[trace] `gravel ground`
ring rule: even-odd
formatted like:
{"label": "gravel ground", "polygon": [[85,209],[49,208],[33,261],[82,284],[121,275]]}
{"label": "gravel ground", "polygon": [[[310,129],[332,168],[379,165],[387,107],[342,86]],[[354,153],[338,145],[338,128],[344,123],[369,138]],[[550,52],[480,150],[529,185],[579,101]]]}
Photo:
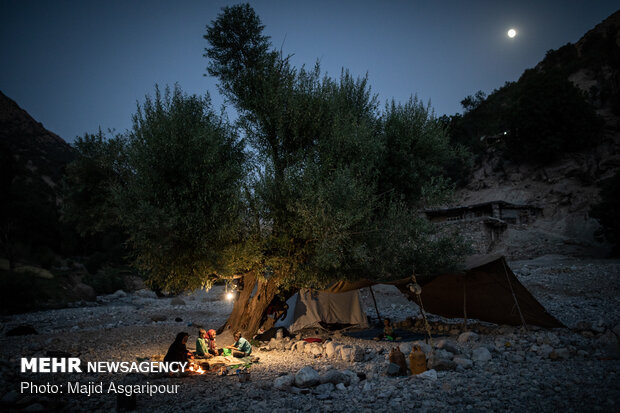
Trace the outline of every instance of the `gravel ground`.
{"label": "gravel ground", "polygon": [[[548,256],[534,260],[514,262],[510,264],[521,280],[551,313],[567,325],[567,329],[546,330],[533,328],[527,331],[505,326],[488,326],[484,334],[463,334],[455,329],[450,335],[432,340],[433,347],[420,343],[431,360],[432,371],[421,376],[393,377],[385,375],[389,368],[388,354],[394,343],[358,339],[339,334],[320,334],[330,344],[301,346],[296,340],[277,340],[253,351],[261,360],[251,367],[251,381],[241,384],[236,376],[205,375],[173,378],[151,375],[134,378],[141,384],[178,385],[177,393],[137,396],[138,411],[158,412],[235,410],[288,412],[299,411],[400,411],[414,409],[424,411],[619,411],[620,403],[618,335],[620,331],[620,262],[608,260],[580,260],[556,256]],[[116,408],[115,394],[20,394],[21,382],[64,384],[68,382],[118,384],[127,379],[121,374],[88,373],[78,374],[19,373],[19,358],[43,356],[50,350],[64,351],[79,356],[83,363],[91,361],[129,361],[163,354],[179,330],[190,332],[190,348],[195,340],[197,323],[208,328],[222,325],[233,306],[222,299],[223,289],[216,287],[207,293],[201,292],[182,297],[184,305],[171,298],[157,299],[147,292],[100,297],[97,303],[86,306],[3,317],[0,345],[0,411],[93,411],[110,412]],[[418,309],[391,286],[375,286],[374,290],[381,316],[399,320],[417,316]],[[323,378],[338,372],[351,378],[345,382],[305,386],[295,378],[293,384],[276,384],[295,374],[299,378],[304,367],[310,367]],[[5,332],[20,324],[32,324],[40,334],[20,337],[4,337]],[[362,292],[362,302],[370,316],[376,315],[368,290]],[[413,343],[398,343],[406,356]],[[436,323],[449,321],[433,316]]]}

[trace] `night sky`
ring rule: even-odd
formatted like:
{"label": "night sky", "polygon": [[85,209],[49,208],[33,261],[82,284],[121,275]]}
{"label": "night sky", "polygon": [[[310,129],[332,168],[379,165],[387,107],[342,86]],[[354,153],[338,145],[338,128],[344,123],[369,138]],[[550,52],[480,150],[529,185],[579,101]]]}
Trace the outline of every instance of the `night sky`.
{"label": "night sky", "polygon": [[[617,1],[336,1],[284,1],[267,0],[250,2],[266,26],[265,33],[271,37],[274,46],[293,56],[293,65],[314,65],[318,58],[324,71],[337,78],[342,68],[347,68],[356,76],[368,75],[373,90],[382,102],[391,99],[403,101],[416,94],[425,102],[430,101],[437,115],[460,113],[462,98],[481,90],[488,93],[509,81],[517,80],[523,71],[536,65],[548,51],[579,40],[581,36],[618,9]],[[45,126],[68,141],[87,132],[96,132],[99,127],[123,132],[130,126],[136,103],[153,92],[155,83],[162,85],[178,83],[185,92],[199,94],[210,93],[217,108],[223,103],[213,78],[203,76],[208,62],[202,55],[207,44],[203,37],[206,25],[216,18],[222,6],[239,3],[223,1],[52,1],[0,0],[0,89]],[[506,34],[509,28],[515,28],[519,34],[512,40]]]}

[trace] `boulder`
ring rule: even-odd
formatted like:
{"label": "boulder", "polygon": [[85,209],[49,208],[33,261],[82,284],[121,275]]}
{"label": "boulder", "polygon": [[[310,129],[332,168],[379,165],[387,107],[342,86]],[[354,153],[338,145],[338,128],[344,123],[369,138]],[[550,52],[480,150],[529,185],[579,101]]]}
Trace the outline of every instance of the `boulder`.
{"label": "boulder", "polygon": [[347,388],[346,387],[343,383],[339,383],[336,385],[336,389],[340,391],[346,391]]}
{"label": "boulder", "polygon": [[435,381],[438,379],[437,373],[435,370],[431,369],[417,375],[415,377],[428,380]]}
{"label": "boulder", "polygon": [[107,299],[119,299],[127,297],[127,293],[125,291],[121,290],[118,290],[112,294],[108,295]]}
{"label": "boulder", "polygon": [[156,314],[157,315],[153,315],[150,317],[152,321],[157,322],[161,322],[166,320],[168,318],[164,315]]}
{"label": "boulder", "polygon": [[295,385],[300,388],[306,388],[311,387],[320,383],[320,377],[317,371],[310,366],[306,366],[297,372],[295,376]]}
{"label": "boulder", "polygon": [[548,358],[553,349],[554,348],[547,344],[542,344],[544,345],[539,346],[537,351],[536,352],[537,354],[543,358]]}
{"label": "boulder", "polygon": [[283,376],[277,377],[274,381],[274,388],[278,390],[286,390],[290,388],[293,384],[295,381],[295,376],[292,374],[288,374]]}
{"label": "boulder", "polygon": [[329,341],[325,346],[325,356],[330,358],[335,356],[336,345],[331,341]]}
{"label": "boulder", "polygon": [[341,372],[347,377],[348,377],[348,381],[346,381],[342,384],[351,385],[355,385],[359,383],[360,379],[356,372],[346,369]]}
{"label": "boulder", "polygon": [[457,340],[460,343],[464,343],[477,340],[479,337],[478,333],[473,332],[469,331],[461,334],[459,336]]}
{"label": "boulder", "polygon": [[473,366],[473,362],[470,359],[458,357],[454,357],[454,358],[452,361],[458,366],[460,366],[466,369],[468,369],[472,367]]}
{"label": "boulder", "polygon": [[442,358],[435,354],[429,358],[427,362],[427,366],[429,369],[433,369],[437,371],[454,371],[457,366],[455,362],[451,360],[446,358]]}
{"label": "boulder", "polygon": [[310,343],[312,344],[309,347],[311,356],[318,357],[323,354],[323,347],[319,344],[315,343]]}
{"label": "boulder", "polygon": [[335,389],[335,385],[332,383],[331,383],[327,382],[329,383],[324,383],[319,385],[315,388],[315,392],[319,394],[322,394],[329,393]]}
{"label": "boulder", "polygon": [[175,297],[171,299],[170,304],[173,306],[182,306],[186,305],[185,301],[181,298],[179,297]]}
{"label": "boulder", "polygon": [[365,356],[365,351],[361,348],[357,346],[344,346],[340,348],[340,354],[342,361],[355,362],[363,361]]}
{"label": "boulder", "polygon": [[401,369],[399,365],[394,363],[389,363],[386,373],[389,376],[396,376],[400,375],[400,373]]}
{"label": "boulder", "polygon": [[400,350],[403,354],[407,355],[412,351],[412,347],[411,343],[401,343],[399,346]]}
{"label": "boulder", "polygon": [[304,353],[305,349],[305,347],[308,343],[302,340],[300,340],[295,343],[292,348],[294,350],[301,353]]}
{"label": "boulder", "polygon": [[327,371],[320,376],[320,383],[330,383],[334,384],[343,383],[349,383],[350,379],[348,376],[337,370],[331,370]]}
{"label": "boulder", "polygon": [[479,362],[485,362],[491,360],[492,356],[488,349],[485,347],[478,347],[472,351],[472,361]]}
{"label": "boulder", "polygon": [[82,283],[78,283],[71,289],[74,293],[80,300],[91,301],[96,301],[96,294],[94,289],[89,285]]}
{"label": "boulder", "polygon": [[442,359],[451,360],[453,359],[454,355],[453,353],[442,349],[440,349],[435,352],[435,356]]}
{"label": "boulder", "polygon": [[440,349],[442,349],[454,354],[458,354],[459,350],[456,346],[456,345],[449,341],[445,339],[443,339],[438,341],[436,347]]}
{"label": "boulder", "polygon": [[133,294],[139,297],[146,298],[156,299],[158,298],[156,293],[154,291],[147,289],[140,289],[136,291]]}

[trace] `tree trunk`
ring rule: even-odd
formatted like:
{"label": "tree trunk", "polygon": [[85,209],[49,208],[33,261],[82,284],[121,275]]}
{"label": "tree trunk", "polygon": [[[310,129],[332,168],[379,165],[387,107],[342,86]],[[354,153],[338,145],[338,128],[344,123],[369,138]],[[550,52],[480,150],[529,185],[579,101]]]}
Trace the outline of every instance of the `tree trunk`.
{"label": "tree trunk", "polygon": [[[250,272],[242,276],[243,291],[241,290],[234,304],[232,312],[225,324],[218,330],[218,334],[228,330],[233,331],[240,330],[243,337],[250,339],[256,334],[258,330],[265,311],[276,295],[278,291],[279,278],[275,275],[268,280],[260,279],[254,272]],[[256,286],[256,293],[252,294]]]}

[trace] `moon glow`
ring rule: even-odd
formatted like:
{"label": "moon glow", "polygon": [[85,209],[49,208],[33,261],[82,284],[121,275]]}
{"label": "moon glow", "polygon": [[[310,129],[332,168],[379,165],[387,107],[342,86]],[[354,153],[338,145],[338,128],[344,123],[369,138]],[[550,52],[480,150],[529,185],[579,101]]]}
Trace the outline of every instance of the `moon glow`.
{"label": "moon glow", "polygon": [[515,29],[509,29],[507,33],[508,37],[513,38],[517,35],[517,33]]}

